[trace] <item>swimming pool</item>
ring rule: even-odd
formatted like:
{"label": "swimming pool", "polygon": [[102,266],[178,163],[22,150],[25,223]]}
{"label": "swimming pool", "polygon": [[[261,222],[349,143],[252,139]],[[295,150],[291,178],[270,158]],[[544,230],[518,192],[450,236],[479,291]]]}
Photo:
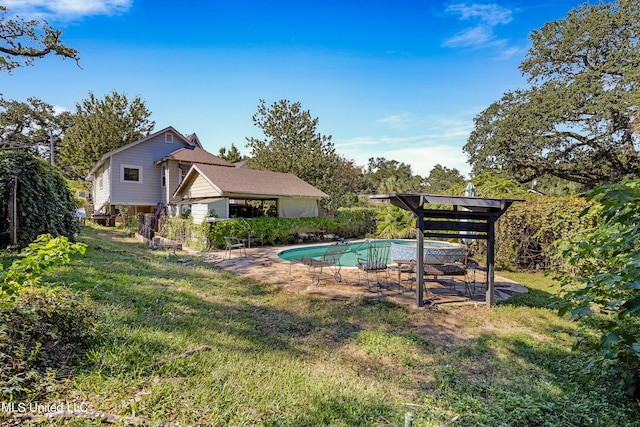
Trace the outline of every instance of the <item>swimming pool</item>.
{"label": "swimming pool", "polygon": [[[416,240],[406,240],[382,239],[380,240],[371,240],[372,244],[376,246],[384,246],[391,245],[388,263],[392,263],[394,259],[415,259]],[[302,258],[310,258],[321,259],[326,250],[329,245],[316,245],[285,250],[278,253],[279,257],[284,260],[291,261]],[[428,254],[438,252],[446,252],[448,256],[456,258],[462,258],[464,251],[464,246],[458,244],[440,241],[428,240],[424,240],[425,260],[426,262]],[[344,253],[340,259],[340,265],[344,267],[355,267],[357,263],[355,251],[361,246],[367,244],[366,240],[349,243],[349,249]]]}

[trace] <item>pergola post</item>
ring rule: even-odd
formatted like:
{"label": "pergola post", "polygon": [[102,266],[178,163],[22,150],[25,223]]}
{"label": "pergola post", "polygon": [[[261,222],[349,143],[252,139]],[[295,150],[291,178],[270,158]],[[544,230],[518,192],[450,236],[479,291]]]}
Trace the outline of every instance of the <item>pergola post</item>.
{"label": "pergola post", "polygon": [[423,242],[424,244],[424,215],[421,209],[415,212],[416,218],[416,257],[418,262],[416,264],[416,274],[417,278],[416,283],[416,306],[421,309],[424,305],[424,298],[423,300],[424,292],[424,266],[422,260],[424,259],[423,255],[424,251]]}
{"label": "pergola post", "polygon": [[487,225],[488,229],[487,238],[487,248],[486,261],[487,265],[486,278],[487,282],[486,297],[486,304],[489,308],[494,304],[495,296],[494,263],[495,257],[494,253],[495,247],[495,227],[494,225],[497,218],[489,217]]}

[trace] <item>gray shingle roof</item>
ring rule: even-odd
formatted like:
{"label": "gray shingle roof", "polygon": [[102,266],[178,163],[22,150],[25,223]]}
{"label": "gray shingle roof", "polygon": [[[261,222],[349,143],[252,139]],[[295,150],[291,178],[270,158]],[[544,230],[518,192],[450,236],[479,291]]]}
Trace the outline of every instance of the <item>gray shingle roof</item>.
{"label": "gray shingle roof", "polygon": [[[256,170],[241,168],[231,168],[211,165],[195,164],[190,174],[197,171],[217,187],[226,195],[260,195],[294,197],[311,197],[318,198],[329,197],[327,194],[294,175],[290,174],[268,171]],[[175,192],[179,193],[182,186]]]}
{"label": "gray shingle roof", "polygon": [[165,160],[174,160],[192,163],[196,163],[216,165],[231,167],[233,166],[233,164],[198,147],[194,147],[193,149],[185,148],[181,148],[165,156],[155,163],[159,163]]}

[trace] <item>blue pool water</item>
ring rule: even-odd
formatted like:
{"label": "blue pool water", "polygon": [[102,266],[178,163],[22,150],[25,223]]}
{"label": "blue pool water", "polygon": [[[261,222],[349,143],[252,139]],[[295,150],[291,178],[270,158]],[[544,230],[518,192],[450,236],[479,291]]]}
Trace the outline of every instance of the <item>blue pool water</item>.
{"label": "blue pool water", "polygon": [[[302,258],[310,258],[321,259],[326,250],[329,245],[317,245],[285,250],[278,253],[279,258],[290,261]],[[344,253],[340,259],[340,265],[346,267],[355,267],[357,263],[355,252],[360,246],[368,244],[367,242],[360,241],[349,243],[349,250]],[[385,246],[391,243],[415,247],[417,241],[413,240],[398,240],[389,239],[385,240],[372,240],[371,242],[375,245]],[[450,243],[435,241],[425,241],[425,245],[447,247]],[[390,258],[387,263],[393,262]]]}

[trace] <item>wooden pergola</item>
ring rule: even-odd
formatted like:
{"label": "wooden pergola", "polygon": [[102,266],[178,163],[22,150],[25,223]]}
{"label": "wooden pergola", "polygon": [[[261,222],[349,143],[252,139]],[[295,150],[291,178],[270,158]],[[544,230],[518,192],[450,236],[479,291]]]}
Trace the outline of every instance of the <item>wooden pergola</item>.
{"label": "wooden pergola", "polygon": [[[416,306],[421,309],[424,305],[424,265],[423,252],[424,237],[433,238],[452,238],[479,239],[487,241],[487,252],[486,256],[487,276],[486,305],[491,306],[495,299],[494,269],[495,223],[499,218],[513,203],[521,200],[447,196],[420,194],[396,194],[372,195],[371,199],[389,200],[390,203],[402,209],[411,211],[416,216],[417,242],[417,251],[416,255],[417,267]],[[446,209],[431,209],[427,205],[435,205],[452,206]]]}

